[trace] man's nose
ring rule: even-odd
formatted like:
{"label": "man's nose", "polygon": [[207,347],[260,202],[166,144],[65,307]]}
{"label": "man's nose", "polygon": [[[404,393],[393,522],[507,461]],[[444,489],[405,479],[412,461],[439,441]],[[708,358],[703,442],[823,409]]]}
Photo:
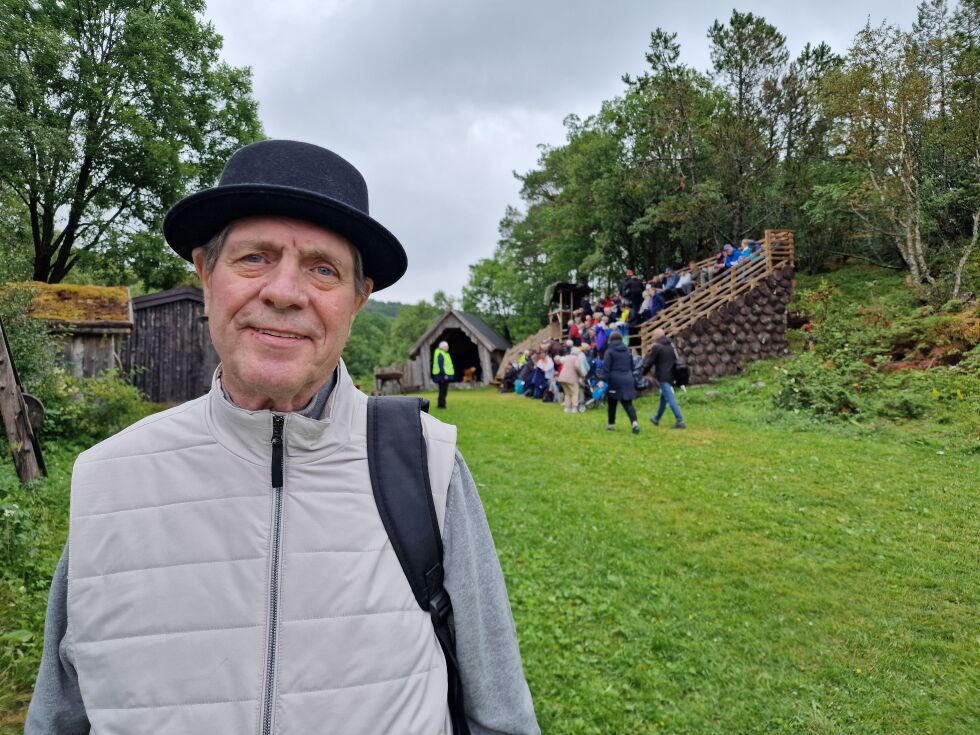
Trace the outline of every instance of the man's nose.
{"label": "man's nose", "polygon": [[276,309],[282,310],[303,308],[307,304],[308,300],[302,279],[303,273],[299,265],[285,259],[277,263],[275,267],[266,274],[266,279],[259,297],[269,306]]}

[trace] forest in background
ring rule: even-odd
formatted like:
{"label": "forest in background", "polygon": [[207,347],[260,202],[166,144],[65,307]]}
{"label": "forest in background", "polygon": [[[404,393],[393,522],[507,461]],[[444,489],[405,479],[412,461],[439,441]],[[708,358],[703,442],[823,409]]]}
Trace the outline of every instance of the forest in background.
{"label": "forest in background", "polygon": [[[810,43],[792,57],[785,34],[761,17],[737,11],[708,27],[711,67],[702,71],[683,63],[676,34],[660,28],[652,31],[643,74],[623,76],[624,92],[584,119],[569,115],[563,145],[542,147],[537,167],[519,174],[521,205],[506,209],[494,253],[474,263],[460,297],[437,294],[397,316],[394,307],[372,306],[357,320],[345,357],[358,381],[370,381],[373,368],[406,360],[408,348],[449,303],[481,316],[513,342],[538,329],[546,321],[545,286],[558,280],[586,281],[601,291],[613,288],[627,267],[649,276],[775,227],[795,230],[797,268],[812,273],[852,258],[905,273],[919,303],[939,306],[980,290],[977,243],[980,226],[980,0],[924,0],[910,29],[869,21],[845,51]],[[221,38],[198,18],[202,2],[176,4],[153,16],[102,0],[90,7],[0,0],[0,281],[40,280],[130,286],[136,296],[196,281],[185,262],[168,250],[159,231],[162,214],[185,192],[211,183],[230,149],[264,136],[252,94],[250,71],[220,62]],[[170,38],[185,52],[175,55],[152,39]]]}
{"label": "forest in background", "polygon": [[759,16],[734,10],[727,22],[715,21],[709,29],[711,68],[702,72],[683,63],[675,33],[657,28],[651,35],[644,74],[623,77],[624,93],[584,120],[571,114],[565,121],[567,141],[559,146],[542,146],[537,167],[519,175],[522,205],[506,210],[494,254],[472,265],[461,303],[516,340],[536,330],[545,320],[544,288],[555,281],[583,280],[602,290],[613,290],[627,267],[649,276],[717,251],[724,243],[759,237],[766,228],[795,229],[798,268],[817,273],[830,261],[854,258],[906,272],[923,303],[943,303],[978,288],[975,258],[980,216],[980,0],[925,0],[911,29],[869,21],[842,54],[825,44],[807,45],[792,59],[783,33]]}

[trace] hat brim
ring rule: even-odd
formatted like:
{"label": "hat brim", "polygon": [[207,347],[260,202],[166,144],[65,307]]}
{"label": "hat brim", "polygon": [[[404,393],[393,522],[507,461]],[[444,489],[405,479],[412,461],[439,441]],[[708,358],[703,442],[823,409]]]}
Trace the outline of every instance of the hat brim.
{"label": "hat brim", "polygon": [[240,184],[214,187],[189,196],[178,202],[166,215],[163,227],[165,237],[171,248],[186,260],[191,261],[193,250],[205,244],[231,221],[256,216],[280,216],[306,221],[332,231],[348,240],[360,252],[365,276],[372,279],[374,293],[391,285],[404,275],[407,268],[407,256],[398,239],[376,221],[363,213],[336,200],[291,187],[254,184]]}

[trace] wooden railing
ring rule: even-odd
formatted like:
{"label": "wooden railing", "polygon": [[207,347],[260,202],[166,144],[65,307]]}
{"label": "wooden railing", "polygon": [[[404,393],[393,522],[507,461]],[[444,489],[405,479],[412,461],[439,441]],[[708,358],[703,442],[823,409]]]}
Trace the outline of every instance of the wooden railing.
{"label": "wooden railing", "polygon": [[[793,265],[794,243],[794,233],[790,230],[766,230],[760,251],[717,274],[713,275],[709,283],[703,286],[698,285],[693,292],[670,302],[667,307],[641,326],[642,351],[646,353],[652,345],[652,332],[658,328],[663,328],[668,335],[676,335],[702,318],[755,287],[779,269]],[[710,258],[696,264],[701,269],[712,273],[716,259]]]}

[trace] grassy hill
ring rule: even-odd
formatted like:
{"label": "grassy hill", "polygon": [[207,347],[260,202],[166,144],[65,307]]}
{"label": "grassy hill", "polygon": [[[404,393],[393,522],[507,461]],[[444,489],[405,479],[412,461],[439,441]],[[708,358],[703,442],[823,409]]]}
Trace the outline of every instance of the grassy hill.
{"label": "grassy hill", "polygon": [[[972,735],[979,732],[980,596],[977,478],[980,473],[980,381],[969,341],[976,310],[922,307],[892,273],[860,266],[801,281],[797,310],[809,328],[794,334],[793,344],[812,348],[801,356],[755,364],[742,375],[678,394],[689,428],[684,432],[649,426],[656,398],[638,400],[644,430],[631,436],[623,415],[616,432],[606,432],[603,409],[567,416],[557,406],[487,391],[453,391],[443,419],[459,426],[459,442],[481,491],[509,587],[528,677],[545,734],[766,733],[919,735]],[[53,443],[45,448],[51,476],[35,489],[20,489],[8,459],[0,467],[0,733],[18,733],[40,651],[47,583],[65,538],[70,468],[79,447]],[[925,371],[894,369],[929,357],[940,367]]]}
{"label": "grassy hill", "polygon": [[543,729],[546,733],[864,733],[976,733],[980,727],[976,672],[980,669],[975,623],[980,613],[980,581],[976,574],[980,424],[965,412],[908,425],[828,425],[772,408],[772,387],[755,385],[775,379],[776,365],[765,365],[740,378],[692,390],[680,398],[690,430],[655,429],[645,421],[656,405],[650,397],[638,402],[644,425],[641,435],[631,436],[622,416],[618,432],[605,432],[602,411],[566,416],[556,406],[488,393],[453,392],[445,419],[460,425],[460,443],[483,495],[508,581],[529,678]]}

